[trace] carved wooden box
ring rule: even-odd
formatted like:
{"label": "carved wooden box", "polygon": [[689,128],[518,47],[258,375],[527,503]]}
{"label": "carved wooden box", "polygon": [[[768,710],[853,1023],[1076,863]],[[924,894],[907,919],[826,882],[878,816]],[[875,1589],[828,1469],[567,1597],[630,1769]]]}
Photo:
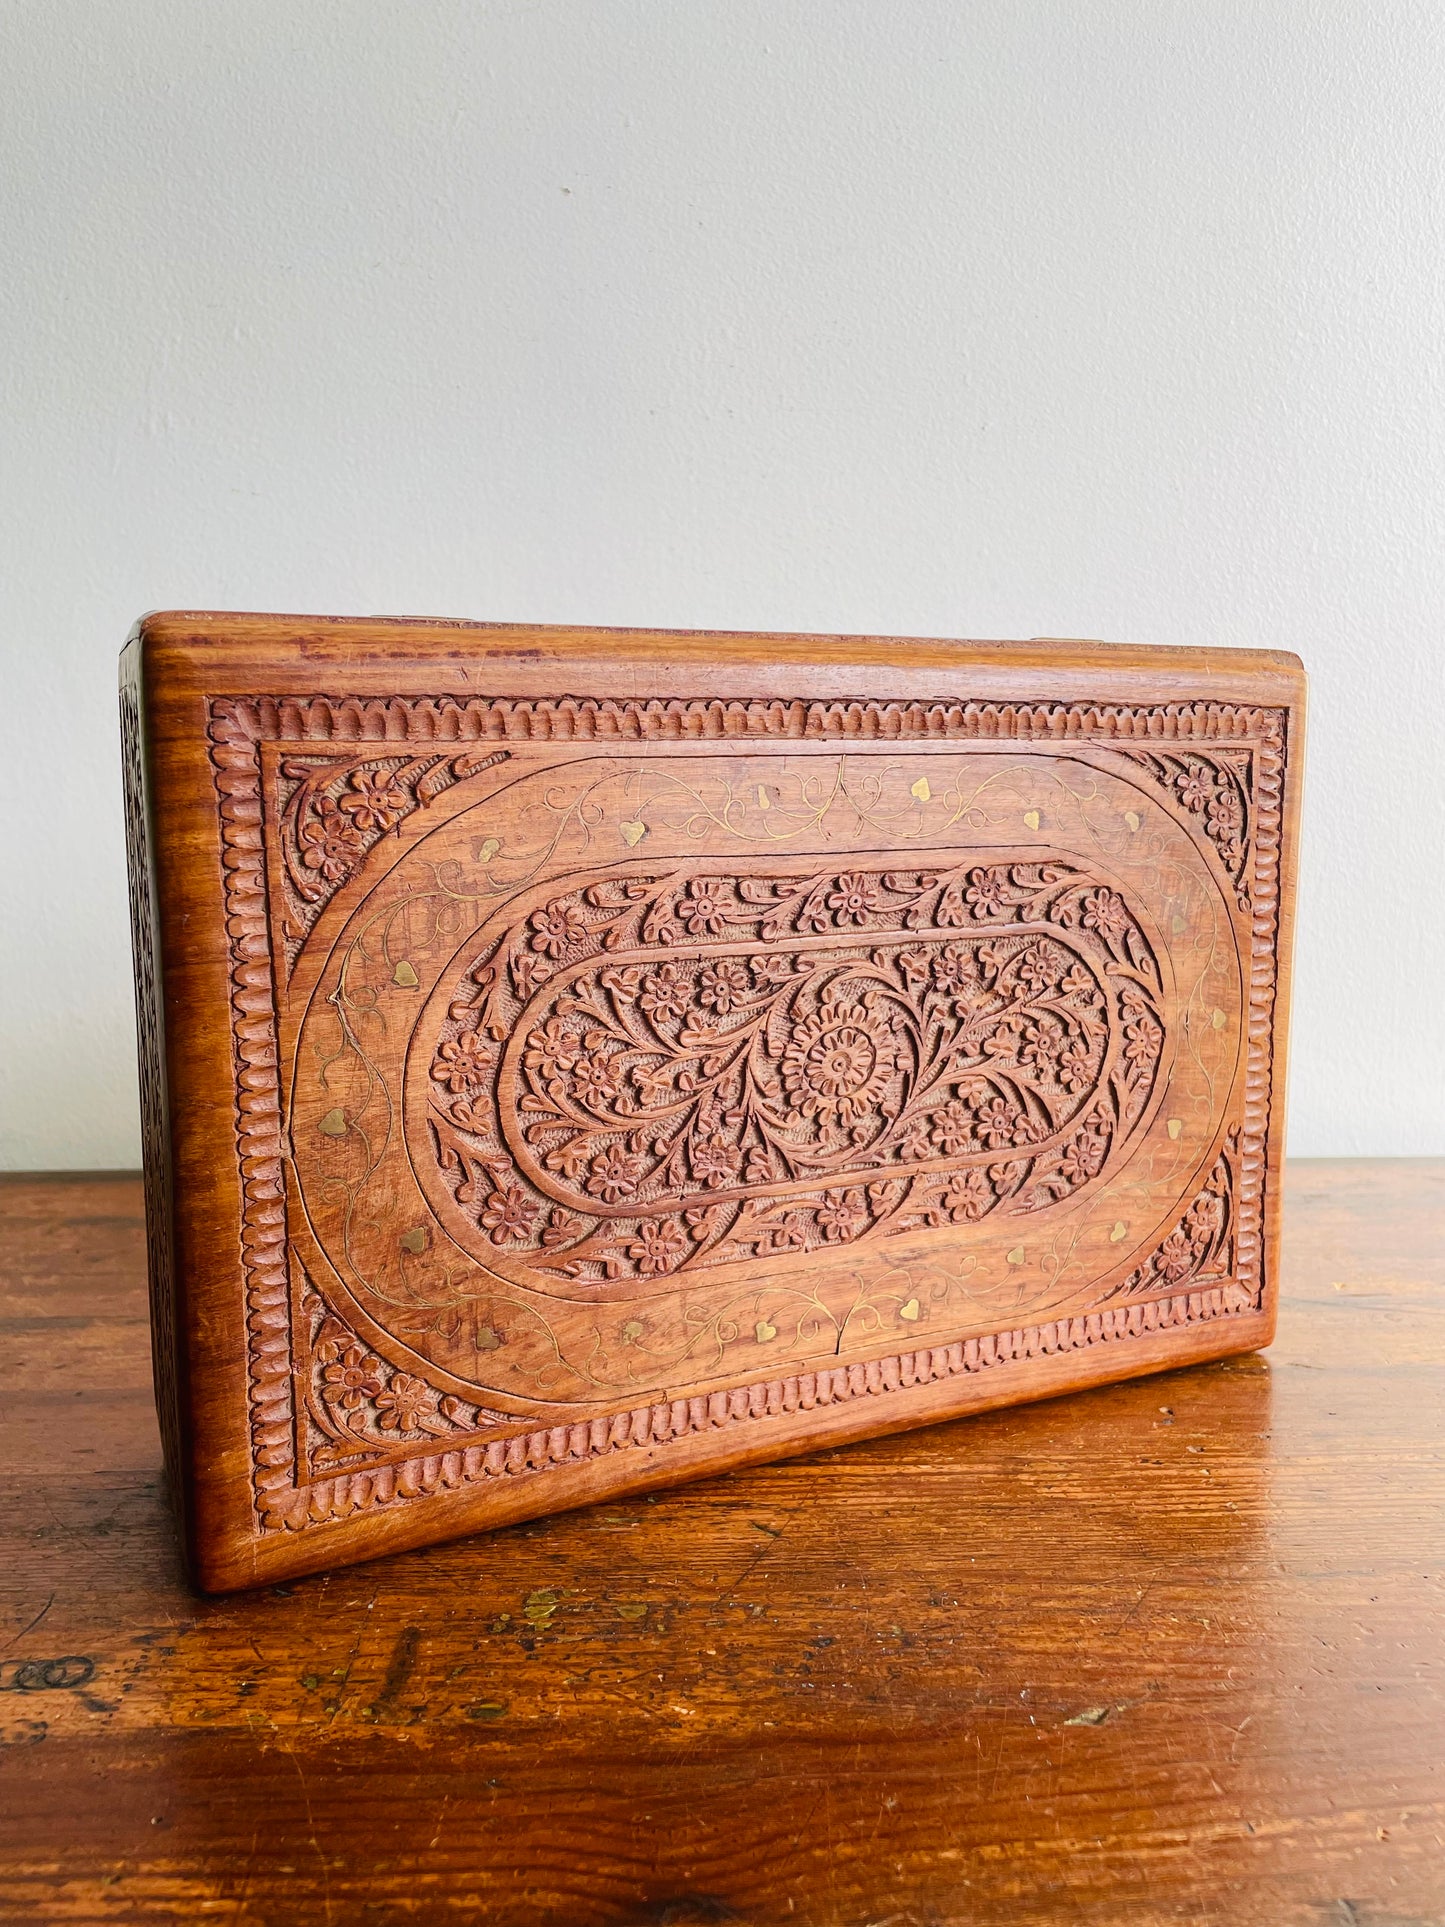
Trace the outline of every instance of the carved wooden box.
{"label": "carved wooden box", "polygon": [[1285,654],[629,632],[172,613],[139,624],[121,660],[158,1400],[193,1573],[207,1589],[235,1588],[744,1463],[1261,1345],[1274,1322],[1285,1011],[1304,682]]}

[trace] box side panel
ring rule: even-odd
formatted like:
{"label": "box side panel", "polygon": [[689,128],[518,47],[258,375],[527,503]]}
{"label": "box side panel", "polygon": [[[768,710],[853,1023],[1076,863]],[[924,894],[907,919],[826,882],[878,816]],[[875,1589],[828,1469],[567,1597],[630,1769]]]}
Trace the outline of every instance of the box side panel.
{"label": "box side panel", "polygon": [[186,1384],[181,1334],[185,1326],[174,1240],[174,1186],[168,1093],[166,1088],[163,974],[152,829],[148,799],[147,735],[142,694],[142,654],[139,638],[131,638],[120,657],[119,690],[124,811],[136,1014],[153,1377],[166,1476],[175,1504],[187,1553],[193,1536],[185,1438]]}
{"label": "box side panel", "polygon": [[1263,1225],[1264,1235],[1262,1312],[1269,1324],[1260,1344],[1272,1343],[1278,1314],[1286,1144],[1289,1050],[1300,843],[1306,751],[1307,679],[1301,666],[1289,679],[1281,785],[1277,896],[1273,934],[1273,995],[1268,1017],[1270,1115],[1267,1129]]}

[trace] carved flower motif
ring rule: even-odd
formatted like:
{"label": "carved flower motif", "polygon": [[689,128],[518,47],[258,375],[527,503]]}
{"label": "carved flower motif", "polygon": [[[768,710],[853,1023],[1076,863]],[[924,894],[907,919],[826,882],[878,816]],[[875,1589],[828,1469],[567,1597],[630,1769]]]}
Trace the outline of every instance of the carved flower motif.
{"label": "carved flower motif", "polygon": [[1052,986],[1057,976],[1057,966],[1056,959],[1044,944],[1033,944],[1019,957],[1016,967],[1017,980],[1035,996]]}
{"label": "carved flower motif", "polygon": [[671,962],[664,962],[646,980],[639,1001],[642,1009],[658,1022],[680,1017],[690,1002],[690,988],[678,966]]}
{"label": "carved flower motif", "polygon": [[715,935],[727,924],[728,908],[721,883],[711,879],[701,878],[692,880],[688,887],[688,896],[677,903],[677,912],[693,937]]}
{"label": "carved flower motif", "polygon": [[1170,1233],[1159,1249],[1157,1261],[1160,1272],[1170,1283],[1177,1283],[1187,1276],[1194,1267],[1195,1255],[1190,1238],[1186,1230],[1181,1226]]}
{"label": "carved flower motif", "polygon": [[617,1097],[620,1086],[613,1063],[599,1052],[579,1057],[572,1072],[573,1084],[582,1102],[593,1108],[605,1105]]}
{"label": "carved flower motif", "polygon": [[1209,805],[1208,812],[1211,827],[1221,830],[1237,830],[1243,825],[1242,809],[1238,793],[1232,784],[1222,784]]}
{"label": "carved flower motif", "polygon": [[816,1210],[816,1218],[828,1242],[846,1242],[856,1237],[867,1222],[867,1212],[861,1190],[854,1189],[840,1195],[834,1194]]}
{"label": "carved flower motif", "polygon": [[348,1412],[358,1409],[366,1398],[375,1398],[382,1390],[379,1363],[358,1345],[347,1346],[339,1359],[325,1367],[322,1374],[322,1392],[326,1401]]}
{"label": "carved flower motif", "polygon": [[474,1093],[486,1082],[490,1066],[490,1052],[479,1032],[474,1029],[460,1032],[455,1039],[442,1041],[430,1075],[436,1080],[445,1083],[453,1094]]}
{"label": "carved flower motif", "polygon": [[554,1014],[541,1026],[533,1029],[527,1037],[524,1061],[527,1067],[540,1073],[545,1080],[569,1073],[577,1063],[580,1053],[577,1039],[568,1032],[562,1019]]}
{"label": "carved flower motif", "polygon": [[[587,1227],[582,1218],[555,1207],[541,1235],[541,1242],[544,1248],[554,1249],[581,1235]],[[576,1176],[575,1171],[568,1171],[567,1176]]]}
{"label": "carved flower motif", "polygon": [[634,1194],[641,1179],[643,1166],[641,1158],[625,1149],[623,1145],[615,1143],[608,1146],[593,1159],[586,1185],[589,1194],[601,1197],[606,1203],[615,1203]]}
{"label": "carved flower motif", "polygon": [[1019,1108],[1001,1097],[994,1097],[981,1105],[976,1114],[975,1124],[981,1143],[995,1149],[1013,1143],[1021,1121]]}
{"label": "carved flower motif", "polygon": [[1212,1238],[1223,1226],[1225,1213],[1223,1199],[1215,1192],[1206,1192],[1197,1198],[1188,1215],[1195,1225],[1199,1234],[1206,1239]]}
{"label": "carved flower motif", "polygon": [[983,1042],[984,1052],[997,1057],[1010,1057],[1018,1052],[1024,1031],[1024,1020],[1021,1016],[1011,1015],[1002,1019],[990,1032]]}
{"label": "carved flower motif", "polygon": [[583,940],[588,932],[586,922],[572,904],[552,903],[533,913],[531,923],[534,933],[531,940],[533,949],[555,959],[565,950]]}
{"label": "carved flower motif", "polygon": [[1126,982],[1120,991],[1119,1000],[1121,1016],[1125,1023],[1136,1022],[1150,1013],[1148,1003],[1137,985]]}
{"label": "carved flower motif", "polygon": [[1233,787],[1222,787],[1210,803],[1207,812],[1207,825],[1209,832],[1215,839],[1223,856],[1230,861],[1236,860],[1242,853],[1243,847],[1241,836],[1243,825],[1242,809]]}
{"label": "carved flower motif", "polygon": [[920,1115],[916,1115],[907,1121],[901,1134],[900,1143],[904,1155],[912,1160],[920,1160],[928,1157],[930,1150],[931,1132],[929,1119]]}
{"label": "carved flower motif", "polygon": [[956,994],[969,988],[976,988],[978,983],[976,963],[971,950],[963,944],[948,944],[943,947],[933,962],[934,980],[938,988],[946,992]]}
{"label": "carved flower motif", "polygon": [[735,960],[725,960],[702,970],[700,980],[700,999],[703,1005],[714,1010],[720,1015],[725,1015],[745,997],[751,987],[745,965]]}
{"label": "carved flower motif", "polygon": [[435,1394],[425,1381],[413,1375],[399,1372],[393,1375],[388,1385],[377,1395],[376,1404],[379,1423],[386,1428],[405,1431],[417,1429],[418,1421],[423,1413],[429,1413],[435,1407]]}
{"label": "carved flower motif", "polygon": [[895,1063],[895,1044],[885,1016],[863,1003],[846,1003],[838,998],[823,1002],[818,1009],[795,1024],[783,1054],[782,1073],[792,1106],[804,1116],[851,1126],[875,1106],[884,1093]]}
{"label": "carved flower motif", "polygon": [[969,887],[965,894],[965,898],[975,919],[1004,915],[1007,908],[1006,896],[1008,879],[1006,870],[980,868],[969,872]]}
{"label": "carved flower motif", "polygon": [[987,1168],[987,1176],[1000,1197],[1010,1195],[1021,1181],[1028,1167],[1024,1161],[1010,1160],[990,1164]]}
{"label": "carved flower motif", "polygon": [[994,1202],[993,1190],[983,1172],[975,1168],[957,1176],[942,1196],[941,1203],[953,1222],[972,1222],[984,1215]]}
{"label": "carved flower motif", "polygon": [[318,871],[327,881],[336,882],[344,876],[361,852],[362,840],[358,829],[334,808],[326,808],[317,819],[303,825],[300,834],[303,864],[306,868]]}
{"label": "carved flower motif", "polygon": [[845,874],[839,876],[836,889],[827,898],[828,906],[837,913],[839,921],[860,924],[879,906],[880,898],[875,881],[865,874]]}
{"label": "carved flower motif", "polygon": [[552,974],[553,966],[546,958],[531,951],[523,950],[513,955],[510,967],[517,995],[524,1000],[530,997],[535,989]]}
{"label": "carved flower motif", "polygon": [[710,1188],[721,1188],[735,1179],[742,1160],[740,1151],[719,1138],[710,1138],[693,1145],[690,1155],[694,1174]]}
{"label": "carved flower motif", "polygon": [[359,832],[384,831],[396,824],[410,808],[412,800],[405,788],[397,782],[393,771],[361,769],[352,775],[350,788],[338,798],[339,809],[352,817]]}
{"label": "carved flower motif", "polygon": [[647,1277],[672,1272],[681,1262],[687,1251],[687,1241],[681,1230],[672,1220],[657,1222],[644,1222],[638,1228],[635,1241],[628,1246],[628,1255],[636,1261],[639,1272]]}
{"label": "carved flower motif", "polygon": [[954,1156],[965,1150],[972,1140],[973,1113],[970,1107],[959,1098],[954,1098],[944,1105],[933,1117],[931,1137],[934,1143],[945,1155]]}
{"label": "carved flower motif", "polygon": [[1021,1061],[1031,1066],[1042,1076],[1053,1072],[1060,1057],[1063,1044],[1063,1031],[1057,1020],[1047,1015],[1042,1015],[1025,1029],[1023,1045],[1020,1052]]}
{"label": "carved flower motif", "polygon": [[1083,1040],[1075,1038],[1068,1041],[1059,1056],[1057,1067],[1057,1074],[1061,1083],[1071,1093],[1079,1091],[1088,1081],[1091,1061],[1088,1048]]}
{"label": "carved flower motif", "polygon": [[1192,811],[1200,811],[1212,795],[1214,787],[1207,769],[1198,763],[1190,765],[1175,777],[1175,785],[1185,806]]}
{"label": "carved flower motif", "polygon": [[1102,1165],[1107,1146],[1107,1137],[1091,1125],[1078,1133],[1065,1148],[1061,1160],[1062,1171],[1072,1184],[1082,1183],[1096,1175]]}
{"label": "carved flower motif", "polygon": [[904,950],[898,954],[897,963],[905,979],[912,983],[926,982],[935,963],[927,949],[921,946],[915,946]]}
{"label": "carved flower motif", "polygon": [[1141,1016],[1139,1022],[1125,1025],[1123,1054],[1127,1062],[1141,1069],[1152,1063],[1158,1052],[1162,1039],[1162,1033],[1158,1025],[1151,1017]]}
{"label": "carved flower motif", "polygon": [[499,1245],[520,1240],[526,1236],[538,1210],[520,1187],[514,1184],[498,1187],[488,1196],[480,1221],[493,1244]]}
{"label": "carved flower motif", "polygon": [[1121,899],[1112,891],[1101,887],[1084,897],[1082,906],[1084,926],[1096,931],[1108,940],[1117,942],[1127,930],[1129,919]]}

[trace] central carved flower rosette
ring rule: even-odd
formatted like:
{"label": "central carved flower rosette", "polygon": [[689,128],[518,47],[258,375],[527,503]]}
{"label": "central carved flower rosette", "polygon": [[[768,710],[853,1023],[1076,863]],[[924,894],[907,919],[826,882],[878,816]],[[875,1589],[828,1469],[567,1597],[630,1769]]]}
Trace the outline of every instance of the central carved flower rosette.
{"label": "central carved flower rosette", "polygon": [[929,872],[878,871],[765,877],[645,875],[575,887],[543,902],[474,955],[431,1048],[428,1111],[436,1173],[467,1240],[488,1261],[585,1290],[724,1263],[1042,1209],[1097,1180],[1145,1115],[1164,1047],[1157,958],[1120,892],[1068,864],[973,864]]}
{"label": "central carved flower rosette", "polygon": [[895,1046],[889,1018],[876,997],[851,1000],[836,986],[831,986],[819,1009],[795,1021],[782,1056],[782,1080],[795,1111],[803,1118],[815,1118],[824,1124],[853,1125],[883,1101],[895,1060]]}

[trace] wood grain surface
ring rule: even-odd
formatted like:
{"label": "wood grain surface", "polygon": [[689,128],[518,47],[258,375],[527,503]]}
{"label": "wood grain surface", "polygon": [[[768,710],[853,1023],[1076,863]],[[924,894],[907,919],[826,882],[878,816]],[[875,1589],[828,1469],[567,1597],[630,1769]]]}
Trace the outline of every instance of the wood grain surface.
{"label": "wood grain surface", "polygon": [[149,1375],[140,1182],[131,1176],[11,1180],[0,1187],[3,1479],[0,1537],[0,1914],[7,1922],[198,1922],[798,1923],[901,1927],[1076,1921],[1406,1927],[1445,1920],[1445,1701],[1440,1678],[1445,1593],[1445,1163],[1338,1163],[1291,1168],[1280,1337],[1272,1350],[583,1510],[246,1596],[203,1602],[186,1589],[164,1498]]}

